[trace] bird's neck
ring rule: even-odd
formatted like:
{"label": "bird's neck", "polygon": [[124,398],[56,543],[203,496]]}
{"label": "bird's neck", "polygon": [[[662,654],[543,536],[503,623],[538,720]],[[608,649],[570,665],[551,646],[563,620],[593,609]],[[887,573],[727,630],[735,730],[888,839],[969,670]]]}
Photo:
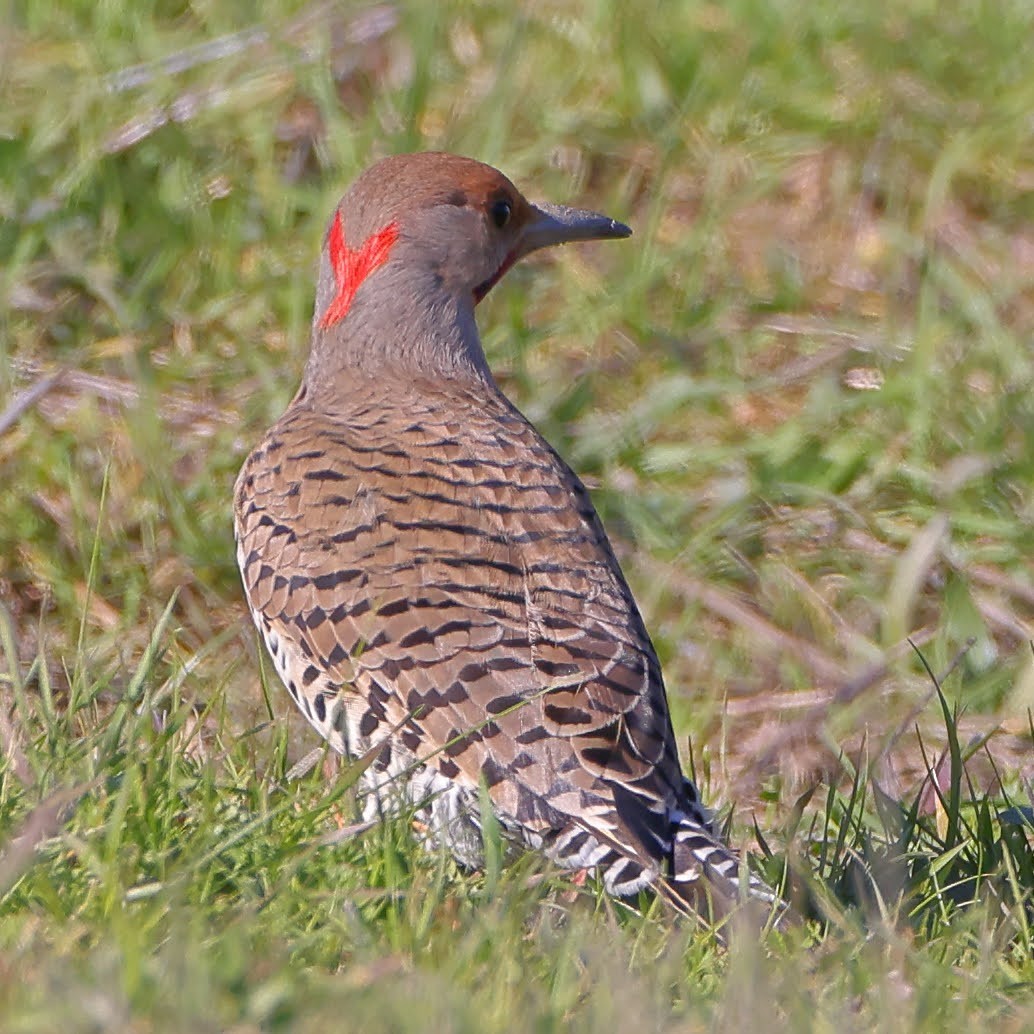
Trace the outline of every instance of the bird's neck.
{"label": "bird's neck", "polygon": [[357,292],[343,319],[323,328],[320,315],[327,305],[326,287],[321,276],[310,353],[304,376],[307,397],[339,396],[354,378],[384,375],[418,378],[445,378],[493,385],[475,322],[473,296],[459,296],[444,285],[441,277],[431,270],[414,271],[401,263],[388,261]]}

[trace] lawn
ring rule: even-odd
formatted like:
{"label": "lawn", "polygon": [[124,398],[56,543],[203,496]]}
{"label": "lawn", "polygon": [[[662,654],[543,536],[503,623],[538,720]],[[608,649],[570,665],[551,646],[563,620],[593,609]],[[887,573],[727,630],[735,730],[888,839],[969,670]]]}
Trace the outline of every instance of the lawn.
{"label": "lawn", "polygon": [[[1025,0],[793,5],[782,0],[389,4],[41,1],[10,6],[0,36],[0,1029],[7,1031],[605,1030],[946,1031],[1034,1030],[1034,357],[1034,9]],[[419,149],[456,150],[499,166],[531,197],[598,208],[634,227],[632,240],[570,248],[522,263],[478,310],[486,352],[501,385],[589,484],[659,650],[684,755],[740,846],[796,899],[808,923],[760,942],[733,929],[728,947],[648,899],[618,903],[529,857],[472,874],[413,844],[407,818],[358,831],[349,767],[323,753],[265,660],[245,611],[230,531],[232,484],[242,460],[294,394],[305,358],[320,238],[336,200],[359,171],[382,154]]]}

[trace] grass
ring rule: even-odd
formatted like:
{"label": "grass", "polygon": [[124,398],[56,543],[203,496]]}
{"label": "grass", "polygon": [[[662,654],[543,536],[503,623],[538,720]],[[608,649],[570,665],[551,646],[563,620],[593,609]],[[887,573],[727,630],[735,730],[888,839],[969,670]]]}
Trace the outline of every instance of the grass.
{"label": "grass", "polygon": [[[667,1030],[1025,1030],[1033,1024],[1031,706],[1034,701],[1034,235],[1028,4],[809,4],[459,4],[354,9],[296,4],[23,4],[11,10],[0,48],[0,686],[0,1025],[6,1030],[600,1030],[628,1025]],[[471,875],[412,845],[405,819],[357,834],[346,769],[300,763],[316,745],[261,659],[244,613],[230,534],[230,490],[239,462],[292,395],[304,360],[316,253],[326,216],[345,185],[376,155],[415,148],[448,148],[496,163],[531,195],[596,206],[635,226],[631,242],[574,249],[519,267],[480,309],[486,350],[504,388],[591,483],[665,665],[674,716],[710,800],[731,811],[733,833],[776,875],[788,864],[813,924],[760,946],[738,937],[727,951],[648,901],[621,905],[574,886],[533,859]]]}

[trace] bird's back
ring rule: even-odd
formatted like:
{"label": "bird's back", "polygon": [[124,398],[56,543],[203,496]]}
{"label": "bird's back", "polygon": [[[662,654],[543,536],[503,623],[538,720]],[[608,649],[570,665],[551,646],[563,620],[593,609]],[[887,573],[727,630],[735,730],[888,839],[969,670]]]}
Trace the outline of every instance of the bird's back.
{"label": "bird's back", "polygon": [[[355,757],[383,739],[387,746],[369,778],[374,784],[406,770],[411,801],[424,792],[461,794],[432,817],[439,826],[470,809],[483,779],[504,826],[568,864],[601,866],[609,885],[626,891],[651,880],[671,851],[671,812],[693,806],[683,783],[656,655],[584,486],[520,413],[488,384],[357,379],[332,411],[296,401],[244,465],[235,492],[238,550],[249,604],[281,675],[304,714],[336,749]],[[450,838],[463,856],[471,839],[463,822]]]}

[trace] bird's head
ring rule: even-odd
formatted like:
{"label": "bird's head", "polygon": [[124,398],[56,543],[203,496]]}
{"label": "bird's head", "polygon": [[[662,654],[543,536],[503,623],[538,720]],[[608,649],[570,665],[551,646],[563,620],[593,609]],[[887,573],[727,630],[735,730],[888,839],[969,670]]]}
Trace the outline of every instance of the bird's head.
{"label": "bird's head", "polygon": [[[314,347],[321,338],[342,339],[369,338],[370,327],[376,326],[383,346],[390,352],[413,341],[415,355],[427,350],[420,345],[437,330],[427,322],[463,324],[459,336],[468,338],[473,329],[473,308],[517,261],[534,250],[574,241],[628,237],[631,229],[599,213],[555,205],[529,203],[502,172],[474,160],[442,153],[421,153],[389,157],[373,165],[358,178],[336,208],[324,239],[314,321]],[[396,327],[401,340],[388,347],[383,341],[388,326]]]}

